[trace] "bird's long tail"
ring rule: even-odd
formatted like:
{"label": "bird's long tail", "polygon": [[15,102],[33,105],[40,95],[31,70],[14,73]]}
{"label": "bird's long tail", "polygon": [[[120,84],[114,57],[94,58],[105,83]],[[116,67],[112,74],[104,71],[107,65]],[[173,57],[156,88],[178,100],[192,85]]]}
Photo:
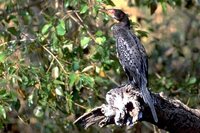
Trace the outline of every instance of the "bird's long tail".
{"label": "bird's long tail", "polygon": [[149,106],[152,113],[153,118],[156,123],[158,122],[158,120],[154,105],[154,102],[148,89],[146,85],[142,85],[141,90],[144,102],[147,104],[149,105],[147,106]]}

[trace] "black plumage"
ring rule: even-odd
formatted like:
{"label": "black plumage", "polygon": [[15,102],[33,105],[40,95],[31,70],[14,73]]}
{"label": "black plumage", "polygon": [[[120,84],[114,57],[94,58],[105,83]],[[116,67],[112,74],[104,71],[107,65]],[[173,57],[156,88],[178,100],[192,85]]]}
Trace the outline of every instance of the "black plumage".
{"label": "black plumage", "polygon": [[110,16],[111,14],[113,18],[119,21],[120,22],[116,24],[112,27],[112,31],[116,42],[117,55],[122,66],[128,77],[131,84],[135,87],[139,88],[142,94],[144,102],[147,103],[150,108],[155,122],[159,121],[158,120],[154,105],[154,102],[148,89],[148,62],[146,53],[144,48],[137,36],[130,30],[130,22],[128,17],[125,13],[120,10],[116,9],[110,9],[106,11]]}

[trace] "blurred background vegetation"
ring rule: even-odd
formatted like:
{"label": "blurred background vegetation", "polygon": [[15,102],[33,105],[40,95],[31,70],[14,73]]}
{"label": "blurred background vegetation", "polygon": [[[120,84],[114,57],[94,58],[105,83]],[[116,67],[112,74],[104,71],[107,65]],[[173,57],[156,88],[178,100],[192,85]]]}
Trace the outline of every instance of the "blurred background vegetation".
{"label": "blurred background vegetation", "polygon": [[114,22],[110,17],[98,10],[101,8],[118,8],[124,10],[130,17],[132,21],[133,29],[140,38],[145,47],[149,57],[149,77],[151,90],[154,92],[162,92],[169,97],[179,99],[191,107],[195,108],[199,108],[200,102],[200,17],[200,4],[198,0],[112,0],[10,0],[0,0],[0,132],[27,133],[34,133],[39,132],[43,133],[86,132],[90,133],[103,132],[108,133],[113,132],[117,133],[124,132],[164,132],[145,122],[136,124],[132,129],[111,126],[101,129],[96,126],[84,130],[80,127],[73,125],[73,121],[82,114],[94,107],[102,104],[105,100],[105,95],[108,90],[126,82],[126,77],[115,55],[115,43],[112,36],[110,28]]}

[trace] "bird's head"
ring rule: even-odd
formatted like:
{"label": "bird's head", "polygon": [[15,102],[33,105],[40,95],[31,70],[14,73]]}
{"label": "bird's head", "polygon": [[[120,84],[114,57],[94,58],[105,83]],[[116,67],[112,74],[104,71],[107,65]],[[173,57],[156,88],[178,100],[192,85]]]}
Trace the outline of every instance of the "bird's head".
{"label": "bird's head", "polygon": [[103,9],[102,11],[106,13],[113,18],[119,22],[121,23],[119,24],[127,27],[130,27],[130,22],[127,14],[125,14],[122,10],[118,9]]}
{"label": "bird's head", "polygon": [[122,10],[116,9],[109,9],[105,10],[106,13],[115,19],[120,22],[128,18],[127,14],[125,14]]}

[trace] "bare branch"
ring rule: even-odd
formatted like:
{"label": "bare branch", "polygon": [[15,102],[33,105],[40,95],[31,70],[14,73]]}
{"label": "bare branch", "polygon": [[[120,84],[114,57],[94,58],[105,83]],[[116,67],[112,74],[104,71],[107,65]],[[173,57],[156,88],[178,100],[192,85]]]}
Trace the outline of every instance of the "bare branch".
{"label": "bare branch", "polygon": [[169,99],[161,95],[155,94],[151,94],[155,102],[155,107],[157,114],[159,122],[155,123],[148,105],[145,104],[140,93],[138,89],[133,89],[132,86],[127,84],[127,85],[112,89],[106,94],[106,98],[107,104],[103,104],[103,105],[96,108],[78,118],[74,123],[83,125],[86,128],[96,123],[101,127],[111,124],[119,125],[120,126],[125,125],[132,126],[135,122],[140,121],[146,121],[158,126],[158,128],[164,129],[171,132],[182,133],[182,132],[187,133],[195,133],[200,132],[200,110],[190,108],[178,100]]}

